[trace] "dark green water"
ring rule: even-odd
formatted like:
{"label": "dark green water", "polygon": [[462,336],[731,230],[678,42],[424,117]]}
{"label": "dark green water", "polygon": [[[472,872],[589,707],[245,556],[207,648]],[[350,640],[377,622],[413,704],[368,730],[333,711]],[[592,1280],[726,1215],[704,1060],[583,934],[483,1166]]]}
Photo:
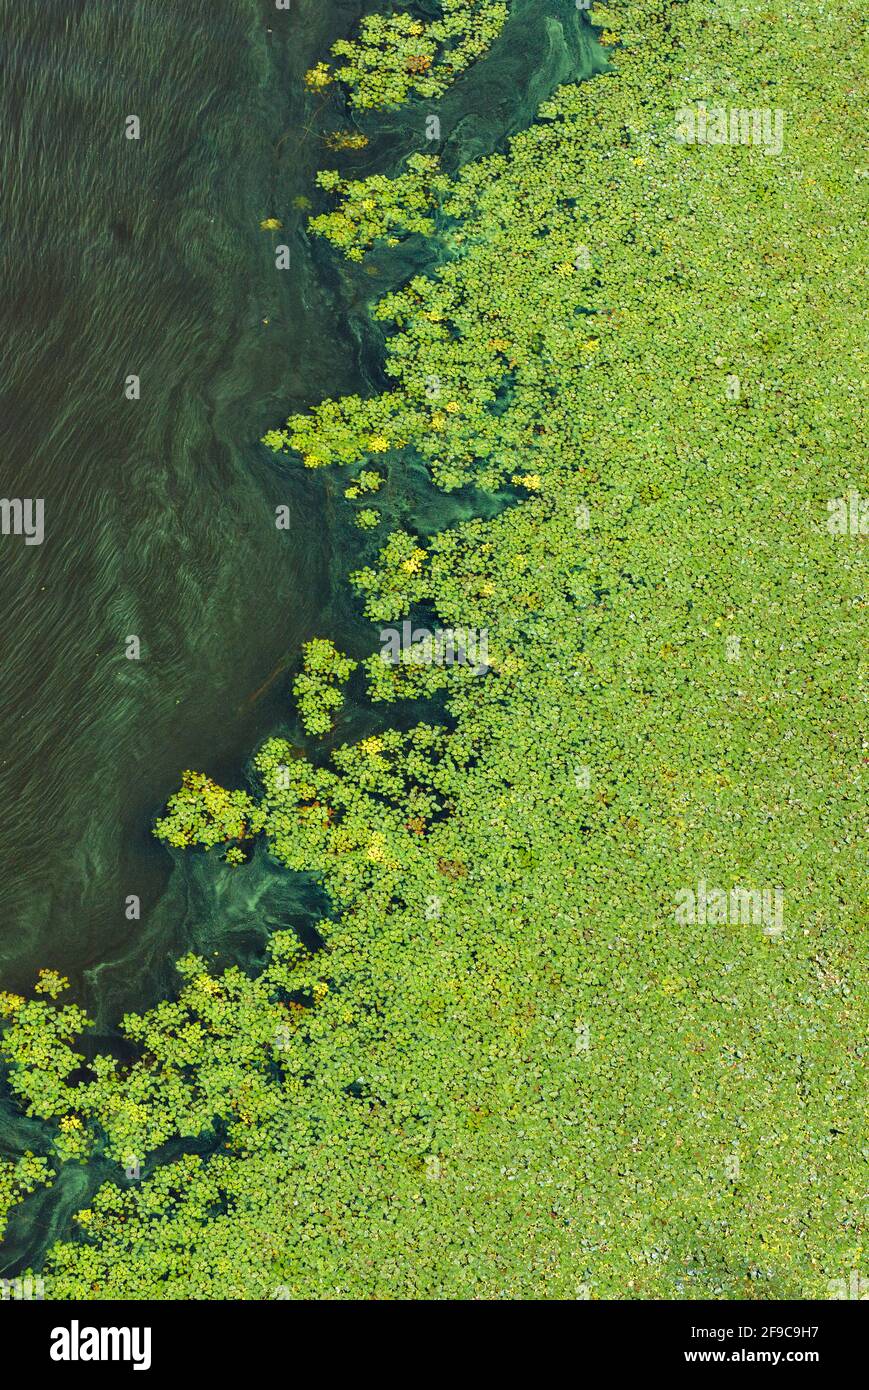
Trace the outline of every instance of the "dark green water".
{"label": "dark green water", "polygon": [[[123,1010],[147,1005],[174,988],[173,959],[189,948],[252,961],[270,929],[320,909],[310,886],[276,870],[264,852],[239,873],[195,854],[175,860],[150,836],[150,824],[188,765],[239,786],[249,754],[267,733],[292,721],[288,685],[303,640],[322,631],[358,654],[375,646],[344,578],[374,544],[351,526],[339,502],[345,479],[299,471],[258,444],[262,431],[321,397],[382,388],[382,342],[366,311],[369,301],[432,260],[433,248],[415,244],[355,269],[306,239],[299,195],[316,199],[314,172],[339,162],[322,147],[321,130],[348,124],[339,91],[312,96],[301,77],[370,6],[348,0],[294,0],[288,13],[263,0],[0,0],[0,495],[45,500],[45,542],[0,535],[0,795],[5,814],[1,848],[0,988],[29,991],[40,966],[59,968],[107,1034]],[[513,18],[492,52],[439,102],[448,168],[496,148],[558,83],[602,69],[603,62],[571,0],[517,0]],[[391,478],[379,502],[389,519],[431,530],[502,500],[434,494],[421,471],[410,467]],[[341,168],[389,172],[424,141],[425,106],[414,104],[398,113],[372,113],[361,123],[373,142]],[[93,1177],[71,1168],[54,1190],[15,1213],[8,1245],[31,1257],[63,1224]],[[40,1146],[37,1125],[22,1118],[0,1098],[0,1153]],[[275,269],[275,242],[291,246],[291,270]],[[141,641],[141,661],[126,660],[125,640],[134,633]],[[290,505],[291,530],[276,530],[274,508]],[[338,736],[372,717],[351,708]],[[126,920],[125,899],[141,898],[141,921]],[[141,399],[124,398],[128,375],[140,377]],[[124,138],[129,115],[140,117],[141,139]],[[267,216],[284,222],[278,235],[259,229]]]}
{"label": "dark green water", "polygon": [[[91,999],[102,962],[121,961],[115,1006],[137,999],[141,970],[166,951],[151,919],[167,885],[172,861],[149,836],[149,823],[185,766],[204,766],[235,781],[257,738],[284,716],[287,689],[279,667],[316,628],[328,590],[330,538],[321,479],[283,468],[256,442],[263,430],[312,397],[358,386],[357,352],[340,301],[320,283],[291,200],[309,187],[322,153],[300,76],[356,14],[355,5],[298,3],[290,15],[258,0],[42,0],[37,4],[4,2],[2,13],[2,322],[0,359],[3,496],[45,498],[46,536],[40,547],[0,537],[2,780],[5,832],[0,843],[4,910],[0,941],[0,974],[5,987],[27,987],[38,965],[58,966]],[[264,217],[280,216],[294,264],[288,273],[274,269],[274,236],[258,228]],[[276,530],[273,507],[285,501],[291,507],[292,531]],[[142,897],[142,921],[125,920],[126,895]],[[140,636],[142,660],[125,659],[125,637]],[[140,375],[141,400],[125,399],[125,377]],[[141,140],[125,139],[125,118],[140,116]]]}

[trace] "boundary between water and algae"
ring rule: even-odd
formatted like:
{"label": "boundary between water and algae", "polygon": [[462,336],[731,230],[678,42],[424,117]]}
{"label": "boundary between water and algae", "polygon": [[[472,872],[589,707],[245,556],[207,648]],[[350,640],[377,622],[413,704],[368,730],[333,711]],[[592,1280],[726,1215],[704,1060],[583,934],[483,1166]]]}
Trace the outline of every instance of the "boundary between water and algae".
{"label": "boundary between water and algae", "polygon": [[[682,4],[625,3],[591,15],[607,25],[615,72],[599,81],[560,86],[525,133],[436,187],[418,166],[392,189],[390,234],[447,238],[450,257],[381,300],[389,390],[296,415],[272,443],[319,466],[393,470],[411,448],[440,488],[517,489],[518,504],[425,537],[397,529],[352,579],[375,625],[422,613],[489,633],[488,671],[362,662],[375,704],[439,697],[449,715],[337,747],[323,766],[276,738],[255,755],[256,793],[200,785],[171,802],[161,832],[202,844],[259,833],[286,869],[318,876],[335,907],[313,949],[276,932],[269,965],[257,978],[185,958],[179,998],[123,1025],[143,1057],[124,1069],[102,1058],[91,1082],[69,1087],[81,1017],[46,1000],[7,999],[3,1048],[20,1101],[57,1128],[58,1157],[146,1155],[145,1180],[105,1184],[45,1264],[57,1296],[220,1297],[819,1298],[862,1257],[859,1073],[863,1026],[857,853],[860,596],[865,587],[860,537],[829,528],[830,503],[852,484],[840,421],[853,418],[857,362],[852,17],[801,3],[799,30],[750,3],[732,17],[692,0]],[[693,103],[720,107],[784,110],[784,146],[687,144],[674,137],[675,114]],[[783,892],[783,932],[767,934],[760,923],[677,919],[679,895],[699,884]],[[369,192],[349,186],[317,230],[366,254]],[[206,1134],[214,1148],[154,1164],[163,1145]],[[839,37],[845,57],[833,73],[827,54]],[[419,200],[435,211],[420,230]]]}

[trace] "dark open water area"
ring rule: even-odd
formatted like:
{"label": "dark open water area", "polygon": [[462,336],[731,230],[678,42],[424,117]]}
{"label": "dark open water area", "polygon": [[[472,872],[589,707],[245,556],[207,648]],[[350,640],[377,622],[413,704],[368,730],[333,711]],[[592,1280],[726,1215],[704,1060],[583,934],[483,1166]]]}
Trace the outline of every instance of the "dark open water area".
{"label": "dark open water area", "polygon": [[[340,91],[309,93],[302,76],[370,8],[353,0],[294,0],[287,12],[264,0],[0,0],[0,492],[5,498],[44,498],[45,541],[28,547],[21,536],[0,536],[0,795],[5,814],[0,849],[0,988],[30,993],[40,967],[59,969],[107,1039],[124,1010],[145,1008],[175,988],[174,959],[191,949],[252,963],[271,929],[322,908],[311,885],[276,869],[262,849],[243,871],[201,854],[173,857],[151,836],[151,825],[187,766],[239,787],[256,745],[271,732],[295,728],[289,688],[303,641],[322,633],[357,655],[377,647],[345,577],[377,548],[351,524],[340,502],[346,476],[303,470],[259,444],[262,432],[323,397],[382,389],[382,334],[367,313],[369,302],[433,261],[432,248],[416,241],[355,268],[306,235],[301,196],[326,207],[312,180],[317,168],[389,173],[424,142],[425,104],[364,117],[371,144],[359,154],[336,156],[325,149],[320,133],[349,124]],[[571,0],[520,0],[493,50],[439,102],[447,169],[499,147],[559,82],[601,71],[605,61]],[[433,492],[423,471],[409,464],[378,499],[388,520],[434,530],[501,501]],[[30,1258],[66,1225],[92,1175],[66,1170],[52,1192],[24,1204],[10,1222],[9,1250]],[[39,1127],[18,1114],[5,1093],[0,1098],[0,1155],[21,1152]],[[346,737],[372,715],[350,707],[335,737]],[[275,268],[275,244],[290,246],[291,270]],[[141,920],[124,915],[129,894],[141,898]],[[279,504],[290,506],[290,530],[274,526]],[[141,399],[126,399],[125,382],[139,376]],[[141,660],[124,655],[131,635],[141,639]],[[140,140],[125,138],[130,115],[140,118]],[[259,222],[274,216],[284,229],[263,232]]]}
{"label": "dark open water area", "polygon": [[[358,350],[338,294],[322,285],[291,202],[309,189],[322,154],[301,76],[355,17],[356,6],[301,3],[289,14],[253,0],[42,0],[2,5],[2,322],[0,364],[3,496],[45,498],[45,538],[41,547],[0,537],[0,597],[3,619],[0,669],[3,925],[0,929],[0,977],[5,988],[28,989],[39,966],[59,968],[92,1007],[104,1008],[110,971],[112,1014],[154,994],[142,976],[183,948],[184,922],[159,911],[172,877],[172,859],[150,836],[150,823],[188,765],[236,784],[255,743],[288,716],[286,664],[318,626],[329,592],[330,536],[322,477],[282,466],[258,441],[263,431],[316,396],[359,386]],[[292,270],[275,270],[275,240],[291,246]],[[275,505],[290,505],[291,530],[275,528]],[[126,920],[125,899],[141,897],[141,921]],[[140,637],[142,660],[127,660],[124,641]],[[126,399],[125,380],[139,375],[141,399]],[[140,117],[141,139],[125,138],[129,114]],[[262,232],[259,223],[280,217],[283,233]]]}

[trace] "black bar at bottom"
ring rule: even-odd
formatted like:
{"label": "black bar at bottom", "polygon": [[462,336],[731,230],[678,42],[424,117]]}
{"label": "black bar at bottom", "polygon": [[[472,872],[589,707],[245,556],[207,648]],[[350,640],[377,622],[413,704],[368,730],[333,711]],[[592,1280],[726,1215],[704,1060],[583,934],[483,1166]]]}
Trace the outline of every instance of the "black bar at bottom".
{"label": "black bar at bottom", "polygon": [[[355,1303],[320,1306],[279,1300],[271,1302],[110,1302],[66,1303],[7,1298],[0,1307],[0,1333],[7,1356],[13,1348],[24,1369],[64,1378],[81,1373],[92,1377],[104,1368],[113,1373],[224,1375],[246,1364],[259,1380],[265,1374],[284,1377],[300,1355],[313,1353],[332,1371],[344,1345],[359,1372],[359,1356],[366,1351],[380,1363],[391,1345],[378,1339],[405,1328],[413,1333],[417,1350],[440,1351],[455,1370],[458,1347],[450,1333],[461,1334],[461,1363],[466,1372],[470,1364],[495,1365],[523,1335],[524,1312],[513,1306],[499,1347],[492,1339],[500,1323],[497,1303],[487,1313],[481,1300],[463,1304]],[[864,1362],[866,1319],[861,1297],[827,1302],[604,1302],[538,1303],[524,1333],[524,1348],[535,1356],[568,1358],[578,1374],[606,1370],[669,1374],[677,1368],[702,1379],[709,1370],[762,1366],[773,1376],[798,1368],[824,1374],[859,1371]],[[397,1371],[406,1360],[406,1353],[393,1363]]]}

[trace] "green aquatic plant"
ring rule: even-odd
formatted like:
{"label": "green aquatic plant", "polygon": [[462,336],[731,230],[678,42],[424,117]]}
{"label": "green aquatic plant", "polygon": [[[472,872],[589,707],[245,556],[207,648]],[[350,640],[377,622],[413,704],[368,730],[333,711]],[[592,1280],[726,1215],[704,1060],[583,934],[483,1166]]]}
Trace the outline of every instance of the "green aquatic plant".
{"label": "green aquatic plant", "polygon": [[435,156],[416,153],[406,159],[407,172],[391,179],[383,175],[373,175],[363,180],[344,179],[335,171],[320,171],[315,179],[321,188],[340,197],[339,209],[310,219],[311,230],[325,237],[352,261],[359,261],[378,239],[389,245],[398,245],[398,234],[431,234],[435,228],[434,215],[440,196],[450,188],[450,180],[439,171],[439,159]]}
{"label": "green aquatic plant", "polygon": [[320,87],[333,78],[349,87],[351,105],[360,109],[394,107],[415,95],[432,99],[442,95],[458,75],[484,54],[501,31],[509,15],[509,0],[441,0],[441,17],[426,23],[406,13],[365,16],[361,21],[358,39],[339,39],[330,50],[337,61],[331,71],[322,62],[308,74],[309,86]]}
{"label": "green aquatic plant", "polygon": [[3,1032],[3,1056],[12,1069],[11,1087],[26,1100],[29,1114],[48,1119],[65,1112],[68,1107],[67,1079],[83,1062],[83,1056],[73,1051],[71,1042],[89,1023],[87,1016],[75,1004],[59,1008],[40,1000],[29,1000],[5,992],[0,998],[0,1016],[10,1021]]}
{"label": "green aquatic plant", "polygon": [[157,820],[154,830],[158,837],[173,847],[182,848],[196,844],[208,848],[226,841],[248,839],[261,828],[261,816],[251,797],[241,790],[230,791],[220,786],[204,774],[189,770],[183,772],[181,789],[169,799],[166,816]]}
{"label": "green aquatic plant", "polygon": [[11,1209],[39,1187],[51,1185],[51,1170],[47,1161],[43,1158],[35,1156],[30,1151],[15,1160],[0,1159],[0,1239],[5,1232],[8,1220],[8,1214]]}
{"label": "green aquatic plant", "polygon": [[303,646],[303,669],[294,682],[294,693],[302,722],[308,734],[319,735],[326,733],[332,726],[335,714],[343,704],[343,694],[338,687],[346,683],[358,663],[340,653],[330,639],[314,638]]}
{"label": "green aquatic plant", "polygon": [[384,481],[382,476],[374,470],[361,469],[354,482],[344,490],[345,498],[353,500],[361,496],[378,491],[381,487]]}
{"label": "green aquatic plant", "polygon": [[331,132],[324,136],[324,142],[329,150],[338,151],[352,150],[357,151],[365,148],[369,144],[368,137],[361,133],[350,130]]}

